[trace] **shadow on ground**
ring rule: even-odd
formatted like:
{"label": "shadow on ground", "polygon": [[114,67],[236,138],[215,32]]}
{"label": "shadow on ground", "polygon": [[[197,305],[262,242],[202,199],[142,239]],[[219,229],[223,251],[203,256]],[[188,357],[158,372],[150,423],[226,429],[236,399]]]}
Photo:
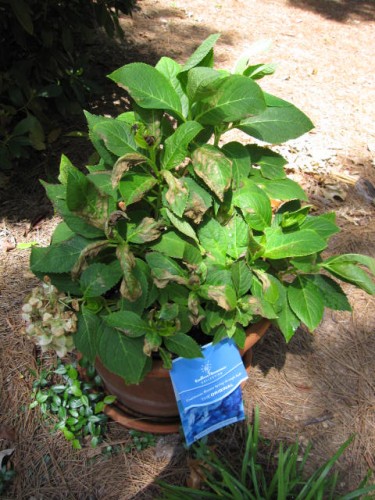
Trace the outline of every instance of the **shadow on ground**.
{"label": "shadow on ground", "polygon": [[375,20],[375,2],[372,0],[289,0],[290,4],[299,8],[312,11],[325,17],[328,19],[340,22],[345,22],[352,18],[358,19],[358,20],[370,22]]}

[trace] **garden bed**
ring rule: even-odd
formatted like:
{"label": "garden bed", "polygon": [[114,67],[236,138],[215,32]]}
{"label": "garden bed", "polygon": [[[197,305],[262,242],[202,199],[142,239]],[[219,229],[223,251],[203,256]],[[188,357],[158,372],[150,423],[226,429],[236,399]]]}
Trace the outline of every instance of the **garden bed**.
{"label": "garden bed", "polygon": [[[112,69],[133,60],[155,63],[162,53],[183,61],[209,33],[222,32],[217,48],[220,66],[231,68],[235,57],[249,42],[266,37],[274,41],[268,60],[280,63],[276,78],[268,78],[265,89],[292,101],[313,119],[316,129],[306,137],[288,144],[282,152],[293,159],[288,167],[290,175],[304,185],[316,210],[335,210],[344,233],[336,235],[328,252],[356,252],[375,256],[374,190],[375,180],[374,164],[375,138],[371,130],[375,99],[371,82],[373,55],[369,41],[374,34],[374,10],[369,2],[345,2],[345,7],[328,8],[331,2],[321,1],[310,2],[279,0],[230,1],[225,3],[196,0],[191,2],[142,0],[140,12],[122,20],[127,32],[124,60],[116,54]],[[175,482],[182,482],[187,473],[186,454],[179,436],[159,437],[155,448],[126,451],[133,441],[128,432],[114,423],[110,424],[106,444],[96,449],[73,450],[61,434],[51,434],[37,411],[28,409],[32,379],[29,369],[38,369],[33,345],[20,334],[19,310],[24,296],[37,282],[28,272],[28,250],[11,249],[15,242],[36,242],[46,245],[58,219],[48,215],[48,205],[36,188],[37,169],[32,169],[24,187],[9,180],[2,193],[0,240],[2,244],[0,288],[2,321],[0,329],[0,449],[14,448],[13,462],[17,475],[7,493],[8,498],[73,498],[140,499],[155,498],[154,478],[159,477]],[[272,330],[255,350],[254,366],[244,392],[245,405],[249,417],[255,404],[259,404],[262,434],[272,441],[292,441],[297,437],[304,446],[309,439],[313,442],[312,465],[322,464],[353,432],[357,437],[338,465],[343,475],[343,491],[356,485],[370,467],[374,469],[375,438],[373,413],[375,386],[373,363],[375,348],[374,300],[346,285],[354,313],[329,313],[313,337],[302,329],[289,345],[280,350],[279,332]],[[212,440],[235,456],[243,437],[241,425],[215,434]],[[66,142],[62,147],[64,154],[82,157],[84,147]],[[111,56],[111,47],[105,44],[100,51]]]}

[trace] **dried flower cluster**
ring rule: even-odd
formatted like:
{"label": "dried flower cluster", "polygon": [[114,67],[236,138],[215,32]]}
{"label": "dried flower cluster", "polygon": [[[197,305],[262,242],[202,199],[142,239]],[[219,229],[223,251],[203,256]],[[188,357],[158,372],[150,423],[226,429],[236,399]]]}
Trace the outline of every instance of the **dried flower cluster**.
{"label": "dried flower cluster", "polygon": [[33,289],[22,308],[22,319],[27,323],[24,331],[37,345],[41,346],[43,352],[50,350],[54,350],[59,357],[63,357],[69,352],[74,350],[73,334],[77,329],[77,323],[78,319],[75,313],[72,309],[78,310],[78,305],[77,301],[71,301],[64,293],[60,293],[53,285],[46,281],[39,286]]}

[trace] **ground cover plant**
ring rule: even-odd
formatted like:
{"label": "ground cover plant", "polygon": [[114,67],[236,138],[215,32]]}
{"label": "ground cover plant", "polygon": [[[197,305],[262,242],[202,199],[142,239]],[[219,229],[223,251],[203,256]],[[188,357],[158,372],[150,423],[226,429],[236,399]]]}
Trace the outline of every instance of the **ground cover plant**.
{"label": "ground cover plant", "polygon": [[[89,443],[93,447],[97,446],[102,440],[106,430],[107,417],[103,412],[105,406],[114,402],[116,398],[110,395],[104,395],[101,381],[92,366],[84,360],[81,360],[81,377],[77,368],[77,363],[71,364],[64,364],[60,362],[55,369],[41,369],[39,376],[34,372],[36,379],[33,383],[32,401],[29,409],[39,407],[44,419],[52,421],[53,429],[62,432],[65,438],[72,443],[73,448],[81,449],[83,443]],[[82,372],[84,366],[84,374]]]}
{"label": "ground cover plant", "polygon": [[[171,366],[172,356],[196,357],[202,354],[195,336],[197,326],[214,343],[231,336],[241,348],[245,339],[247,325],[264,317],[272,321],[289,342],[301,322],[313,331],[322,320],[325,307],[337,310],[350,310],[350,305],[341,287],[332,277],[351,283],[371,294],[375,292],[373,279],[375,264],[371,257],[355,254],[336,255],[326,259],[322,254],[331,236],[338,232],[334,212],[312,217],[306,195],[299,185],[286,177],[284,157],[257,143],[221,142],[228,130],[237,129],[262,142],[279,143],[299,136],[312,128],[312,122],[292,104],[261,90],[256,81],[273,71],[273,67],[240,58],[233,72],[214,69],[213,47],[219,35],[211,35],[182,66],[165,56],[154,67],[141,63],[128,64],[112,73],[109,77],[127,90],[134,101],[133,110],[112,118],[86,113],[91,141],[98,152],[98,162],[83,173],[63,157],[57,186],[44,183],[48,196],[63,219],[54,232],[50,246],[32,248],[31,270],[69,298],[65,306],[78,317],[70,332],[77,348],[93,362],[97,355],[106,367],[129,383],[138,383],[152,367],[152,354],[158,352],[166,368]],[[33,306],[29,314],[28,332],[45,348],[50,345],[48,327]],[[38,328],[32,327],[35,315],[40,319]]]}
{"label": "ground cover plant", "polygon": [[225,459],[222,453],[212,449],[202,439],[194,448],[194,474],[199,477],[200,488],[177,486],[161,482],[163,493],[161,498],[165,500],[215,499],[220,498],[231,500],[285,500],[289,499],[300,500],[326,499],[349,500],[357,498],[368,499],[373,498],[374,486],[366,486],[369,477],[367,476],[358,487],[350,493],[342,494],[338,493],[339,472],[332,473],[332,469],[341,455],[353,440],[353,436],[343,444],[329,460],[310,474],[305,471],[311,450],[311,445],[303,452],[298,442],[288,446],[280,443],[277,455],[264,461],[264,440],[259,432],[259,411],[256,407],[253,424],[248,425],[245,448],[241,457],[241,463],[239,467],[235,466]]}

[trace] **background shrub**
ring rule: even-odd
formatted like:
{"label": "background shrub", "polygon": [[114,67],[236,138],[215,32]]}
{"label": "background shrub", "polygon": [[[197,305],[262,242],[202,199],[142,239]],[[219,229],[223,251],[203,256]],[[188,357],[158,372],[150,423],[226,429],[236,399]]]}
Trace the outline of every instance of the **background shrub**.
{"label": "background shrub", "polygon": [[66,116],[80,112],[88,94],[95,90],[95,84],[86,77],[89,64],[89,54],[88,47],[97,35],[98,28],[102,28],[110,37],[123,35],[118,20],[119,11],[129,15],[136,6],[136,0],[0,0],[0,169],[11,168],[13,159],[28,158],[32,149],[39,151],[45,150],[47,142],[52,142],[58,132],[54,130],[51,121],[51,113]]}

